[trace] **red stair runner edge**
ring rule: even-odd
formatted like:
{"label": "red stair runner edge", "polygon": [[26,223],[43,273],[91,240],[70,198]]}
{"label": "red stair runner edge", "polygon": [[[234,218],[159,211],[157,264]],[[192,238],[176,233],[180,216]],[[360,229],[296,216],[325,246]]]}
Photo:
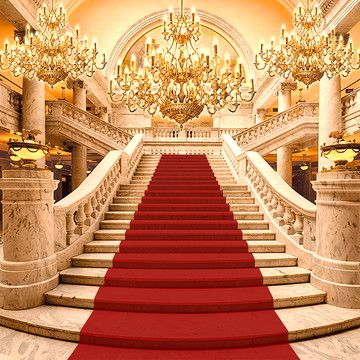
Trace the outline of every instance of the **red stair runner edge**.
{"label": "red stair runner edge", "polygon": [[[137,346],[132,347],[132,340],[126,340],[122,347],[117,346],[117,339],[111,338],[106,339],[101,332],[102,326],[112,328],[116,319],[116,311],[97,310],[98,295],[95,299],[95,308],[80,333],[80,342],[70,357],[71,360],[86,359],[103,360],[101,359],[126,360],[242,360],[279,360],[283,359],[290,360],[299,358],[287,342],[288,336],[287,331],[274,310],[264,312],[253,310],[253,317],[250,310],[246,312],[244,327],[250,329],[254,326],[253,322],[258,322],[255,327],[261,325],[262,321],[266,321],[266,325],[272,327],[274,341],[271,340],[271,333],[266,335],[266,338],[254,338],[252,343],[247,345],[248,340],[240,341],[241,347],[234,348],[239,342],[228,340],[223,340],[222,348],[214,348],[214,344],[209,343],[209,348],[187,349],[185,343],[177,349],[167,348],[167,344],[162,344],[160,339],[156,344],[154,349],[144,349]],[[205,155],[162,155],[158,165],[163,167],[159,169],[161,175],[152,177],[151,184],[157,183],[156,179],[161,180],[158,184],[163,184],[167,176],[162,176],[166,171],[166,166],[175,164],[180,166],[190,160],[192,165],[196,159],[202,166],[207,163],[210,170],[211,168]],[[110,268],[105,277],[105,284],[107,279],[112,280],[112,273],[114,269]],[[218,184],[214,176],[208,172],[211,182]],[[134,324],[130,322],[121,326],[131,329]],[[263,283],[260,271],[258,271],[258,283]],[[181,178],[176,176],[179,184],[192,184],[188,182],[183,183]],[[168,329],[162,328],[160,332],[167,334]],[[132,220],[129,235],[136,220]],[[194,179],[192,185],[201,184]],[[176,181],[168,184],[176,187]],[[272,300],[269,290],[266,295]],[[101,338],[99,346],[97,337]],[[261,316],[266,313],[264,320]],[[162,327],[161,320],[158,326]],[[124,241],[129,241],[126,236]],[[238,334],[240,339],[243,334]],[[158,175],[156,169],[154,175]],[[262,291],[265,286],[261,285]],[[138,212],[142,212],[140,207]]]}

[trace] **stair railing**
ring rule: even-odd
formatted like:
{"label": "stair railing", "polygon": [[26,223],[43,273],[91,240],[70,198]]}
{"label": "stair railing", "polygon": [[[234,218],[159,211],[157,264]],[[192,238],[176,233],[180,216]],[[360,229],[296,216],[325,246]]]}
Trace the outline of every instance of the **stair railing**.
{"label": "stair railing", "polygon": [[55,247],[57,252],[58,258],[59,269],[67,268],[70,264],[71,257],[81,253],[83,245],[92,240],[93,232],[98,229],[99,224],[108,208],[120,184],[125,184],[129,183],[142,155],[143,149],[143,134],[136,134],[123,151],[115,150],[109,152],[78,188],[54,205],[55,229]]}
{"label": "stair railing", "polygon": [[249,186],[262,209],[267,216],[274,231],[279,235],[278,239],[288,245],[287,249],[295,255],[299,257],[299,261],[307,268],[311,268],[311,257],[307,255],[315,250],[316,220],[316,206],[292,189],[257,152],[247,151],[243,151],[229,135],[223,135],[223,144],[222,153],[239,183],[244,182]]}

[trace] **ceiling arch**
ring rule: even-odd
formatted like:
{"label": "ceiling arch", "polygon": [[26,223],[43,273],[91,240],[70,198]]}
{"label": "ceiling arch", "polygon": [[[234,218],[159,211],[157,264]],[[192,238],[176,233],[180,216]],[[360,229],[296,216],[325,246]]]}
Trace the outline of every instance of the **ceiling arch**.
{"label": "ceiling arch", "polygon": [[[135,23],[121,35],[112,51],[108,62],[107,71],[108,76],[115,74],[117,64],[123,60],[131,47],[137,40],[156,27],[160,26],[164,17],[167,13],[167,10],[161,10],[145,17]],[[255,74],[257,71],[253,63],[254,55],[252,49],[242,35],[232,26],[223,19],[206,11],[199,10],[197,12],[201,20],[202,24],[217,32],[228,41],[238,54],[242,54],[246,60],[246,64],[244,64],[251,74]]]}
{"label": "ceiling arch", "polygon": [[[63,3],[68,14],[71,15],[77,8],[79,6],[84,2],[87,0],[63,0],[62,3]],[[293,11],[297,4],[297,0],[275,0],[279,3],[290,13],[292,14]]]}

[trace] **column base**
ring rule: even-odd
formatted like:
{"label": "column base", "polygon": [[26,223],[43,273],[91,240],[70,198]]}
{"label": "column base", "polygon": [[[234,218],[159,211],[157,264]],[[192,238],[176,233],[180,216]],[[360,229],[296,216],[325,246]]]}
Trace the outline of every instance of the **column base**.
{"label": "column base", "polygon": [[327,294],[327,303],[337,306],[347,308],[360,308],[360,262],[350,262],[327,259],[314,255],[313,262],[313,270],[311,276],[311,284],[317,288],[326,292]]}
{"label": "column base", "polygon": [[38,306],[44,303],[44,293],[56,287],[59,282],[59,277],[57,269],[57,258],[55,254],[46,258],[33,261],[23,262],[13,262],[2,260],[0,262],[0,307],[11,310],[21,309],[25,309]]}
{"label": "column base", "polygon": [[45,303],[45,293],[57,287],[59,280],[59,275],[57,274],[51,278],[41,282],[25,285],[15,286],[11,286],[3,284],[0,284],[0,307],[4,309],[11,310],[18,310],[27,309],[39,306]]}

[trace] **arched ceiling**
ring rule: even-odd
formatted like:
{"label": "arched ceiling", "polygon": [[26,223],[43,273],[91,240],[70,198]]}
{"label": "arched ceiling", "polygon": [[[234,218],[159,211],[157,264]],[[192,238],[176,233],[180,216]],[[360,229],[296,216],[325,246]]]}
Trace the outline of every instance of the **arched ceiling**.
{"label": "arched ceiling", "polygon": [[[109,58],[119,39],[139,20],[159,11],[168,9],[169,5],[179,6],[180,0],[157,0],[153,1],[143,0],[67,0],[63,3],[67,8],[71,25],[79,25],[82,33],[91,38],[96,38],[100,48],[104,50]],[[195,6],[199,10],[213,14],[223,19],[243,37],[253,53],[257,52],[261,41],[268,42],[272,36],[278,36],[282,23],[290,29],[292,16],[288,9],[294,0],[251,0],[185,0],[185,7]]]}

